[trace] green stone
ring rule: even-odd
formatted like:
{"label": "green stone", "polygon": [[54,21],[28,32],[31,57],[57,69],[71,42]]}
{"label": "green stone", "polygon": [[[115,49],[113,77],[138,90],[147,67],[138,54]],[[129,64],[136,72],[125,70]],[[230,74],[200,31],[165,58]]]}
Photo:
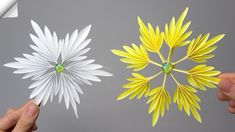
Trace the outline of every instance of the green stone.
{"label": "green stone", "polygon": [[64,65],[59,63],[59,65],[58,63],[55,67],[56,72],[59,73],[60,73],[64,71]]}
{"label": "green stone", "polygon": [[167,62],[166,61],[163,65],[162,63],[162,71],[167,74],[171,73],[174,67],[171,63]]}

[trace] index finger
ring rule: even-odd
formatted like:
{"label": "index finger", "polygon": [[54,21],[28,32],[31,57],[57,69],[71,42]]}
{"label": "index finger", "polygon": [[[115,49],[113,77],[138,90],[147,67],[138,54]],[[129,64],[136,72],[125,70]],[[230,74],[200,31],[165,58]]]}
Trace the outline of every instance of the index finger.
{"label": "index finger", "polygon": [[226,78],[235,79],[235,73],[223,73],[218,76],[218,77],[224,79],[222,78]]}

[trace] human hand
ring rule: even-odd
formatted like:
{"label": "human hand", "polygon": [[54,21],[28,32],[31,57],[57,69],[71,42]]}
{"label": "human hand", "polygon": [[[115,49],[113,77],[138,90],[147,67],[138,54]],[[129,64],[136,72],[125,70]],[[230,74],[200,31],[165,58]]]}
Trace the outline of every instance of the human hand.
{"label": "human hand", "polygon": [[31,132],[37,129],[37,127],[35,123],[38,117],[39,113],[39,106],[38,106],[32,101],[28,101],[28,102],[19,108],[17,109],[9,109],[6,113],[1,119],[0,117],[0,132]]}
{"label": "human hand", "polygon": [[221,80],[219,84],[219,90],[217,94],[219,100],[223,101],[227,101],[228,103],[228,111],[233,114],[235,114],[235,73],[224,73],[222,74],[218,77],[222,79]]}

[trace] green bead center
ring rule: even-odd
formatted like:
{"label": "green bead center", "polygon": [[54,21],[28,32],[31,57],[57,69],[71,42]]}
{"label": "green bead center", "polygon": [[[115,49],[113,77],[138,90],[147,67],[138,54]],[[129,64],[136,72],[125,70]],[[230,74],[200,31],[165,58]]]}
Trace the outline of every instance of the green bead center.
{"label": "green bead center", "polygon": [[166,61],[163,65],[162,63],[162,71],[167,74],[171,73],[174,67],[171,63],[167,62]]}
{"label": "green bead center", "polygon": [[59,63],[60,64],[56,64],[55,69],[57,73],[60,73],[64,71],[64,65]]}

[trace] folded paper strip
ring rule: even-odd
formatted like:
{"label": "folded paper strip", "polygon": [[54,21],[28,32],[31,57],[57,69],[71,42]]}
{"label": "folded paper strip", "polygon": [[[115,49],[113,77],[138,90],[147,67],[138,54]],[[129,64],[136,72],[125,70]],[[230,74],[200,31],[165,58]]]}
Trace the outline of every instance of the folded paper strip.
{"label": "folded paper strip", "polygon": [[9,18],[18,17],[18,4],[17,0],[0,0],[0,18]]}

